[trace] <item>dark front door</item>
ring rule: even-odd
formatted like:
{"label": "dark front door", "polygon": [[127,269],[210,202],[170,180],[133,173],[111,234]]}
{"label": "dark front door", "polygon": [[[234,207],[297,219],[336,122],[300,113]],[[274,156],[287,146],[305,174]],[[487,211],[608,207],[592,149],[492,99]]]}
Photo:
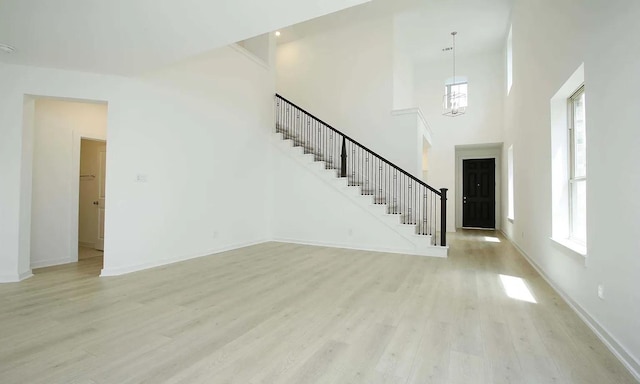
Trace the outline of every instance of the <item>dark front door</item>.
{"label": "dark front door", "polygon": [[463,160],[463,227],[488,228],[495,228],[495,159],[472,159],[468,160]]}

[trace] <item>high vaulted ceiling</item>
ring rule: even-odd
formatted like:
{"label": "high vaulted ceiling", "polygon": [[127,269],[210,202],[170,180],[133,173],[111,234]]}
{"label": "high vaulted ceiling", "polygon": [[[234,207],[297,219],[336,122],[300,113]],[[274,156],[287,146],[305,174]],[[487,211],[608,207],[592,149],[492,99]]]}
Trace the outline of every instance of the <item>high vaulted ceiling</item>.
{"label": "high vaulted ceiling", "polygon": [[290,42],[324,31],[355,23],[359,20],[387,17],[395,19],[394,39],[398,48],[404,51],[417,62],[424,62],[444,58],[450,58],[451,53],[443,53],[441,49],[451,46],[451,31],[457,31],[457,55],[461,56],[490,51],[494,52],[502,48],[505,42],[509,17],[514,0],[372,0],[371,2],[305,22],[283,29],[279,44]]}
{"label": "high vaulted ceiling", "polygon": [[82,0],[0,0],[0,43],[13,46],[18,50],[12,54],[0,53],[0,62],[69,69],[103,73],[134,74],[153,69],[244,39],[317,17],[368,1],[363,0]]}
{"label": "high vaulted ceiling", "polygon": [[441,50],[452,45],[452,37],[450,33],[454,31],[458,32],[456,39],[456,56],[464,56],[478,54],[485,52],[496,52],[502,49],[506,42],[510,14],[513,0],[427,0],[410,12],[403,13],[396,20],[396,41],[401,49],[405,51],[418,62],[426,62],[443,58],[450,59],[452,53],[445,53]]}

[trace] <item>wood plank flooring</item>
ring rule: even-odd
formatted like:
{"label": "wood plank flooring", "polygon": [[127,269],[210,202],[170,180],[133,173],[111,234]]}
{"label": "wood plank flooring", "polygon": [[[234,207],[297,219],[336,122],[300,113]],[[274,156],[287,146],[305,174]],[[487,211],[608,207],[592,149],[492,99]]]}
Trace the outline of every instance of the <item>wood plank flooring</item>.
{"label": "wood plank flooring", "polygon": [[[450,258],[442,259],[275,243],[269,243],[119,277],[98,279],[102,258],[90,258],[73,264],[36,270],[34,277],[21,283],[0,285],[0,383],[72,383],[76,384],[121,383],[347,383],[538,383],[635,383],[629,373],[503,237],[493,232],[464,231],[452,236]],[[498,275],[522,277],[533,294],[536,304],[508,297]],[[500,242],[483,242],[484,236],[496,237]]]}

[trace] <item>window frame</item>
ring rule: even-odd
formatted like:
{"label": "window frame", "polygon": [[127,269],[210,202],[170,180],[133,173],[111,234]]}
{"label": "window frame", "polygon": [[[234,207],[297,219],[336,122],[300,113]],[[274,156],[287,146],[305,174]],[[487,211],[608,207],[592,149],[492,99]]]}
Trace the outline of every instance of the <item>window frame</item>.
{"label": "window frame", "polygon": [[507,219],[513,222],[515,219],[515,215],[514,184],[515,184],[514,177],[514,155],[513,144],[507,150],[507,177],[508,181],[507,188]]}
{"label": "window frame", "polygon": [[[576,176],[576,146],[575,123],[575,102],[586,94],[584,82],[567,100],[567,114],[568,142],[569,146],[568,151],[569,156],[568,173],[568,186],[569,232],[569,240],[586,246],[586,232],[584,239],[575,235],[575,213],[574,202],[576,198],[574,190],[574,186],[581,182],[587,183],[586,168],[585,164],[585,176]],[[586,131],[586,120],[585,123],[585,133]]]}
{"label": "window frame", "polygon": [[459,105],[458,108],[464,108],[468,107],[468,81],[460,81],[458,82],[445,83],[445,103],[444,108],[449,110],[452,106],[448,103],[450,103],[451,98],[450,98],[452,87],[456,86],[465,85],[464,92],[458,92],[465,95],[464,101],[464,105]]}

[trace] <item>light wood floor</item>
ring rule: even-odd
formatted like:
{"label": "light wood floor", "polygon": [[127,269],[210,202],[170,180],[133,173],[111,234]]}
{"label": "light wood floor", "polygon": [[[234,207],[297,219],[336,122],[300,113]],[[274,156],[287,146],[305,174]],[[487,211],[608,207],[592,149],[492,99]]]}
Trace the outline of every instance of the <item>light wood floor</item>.
{"label": "light wood floor", "polygon": [[[449,260],[442,259],[270,243],[116,278],[97,278],[102,260],[94,257],[71,265],[36,270],[34,277],[21,283],[0,285],[0,383],[298,383],[595,383],[633,383],[633,379],[609,351],[523,259],[501,236],[492,232],[462,232],[453,238]],[[506,295],[499,274],[524,278],[538,303],[515,300]],[[485,236],[497,237],[500,243],[483,241]]]}
{"label": "light wood floor", "polygon": [[95,257],[102,257],[103,255],[103,251],[97,250],[93,248],[83,246],[79,246],[78,249],[78,259],[81,260],[87,259]]}

